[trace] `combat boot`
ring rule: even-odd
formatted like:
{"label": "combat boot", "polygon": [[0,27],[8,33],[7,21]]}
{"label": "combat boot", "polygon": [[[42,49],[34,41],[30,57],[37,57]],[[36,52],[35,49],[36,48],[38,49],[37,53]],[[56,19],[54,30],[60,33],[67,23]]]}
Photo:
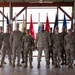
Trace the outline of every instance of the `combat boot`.
{"label": "combat boot", "polygon": [[75,67],[75,62],[74,65]]}
{"label": "combat boot", "polygon": [[12,63],[12,67],[15,67],[15,63]]}
{"label": "combat boot", "polygon": [[68,69],[70,69],[70,65],[68,65]]}
{"label": "combat boot", "polygon": [[49,68],[49,61],[46,61],[46,68]]}
{"label": "combat boot", "polygon": [[64,65],[64,62],[62,62],[61,65]]}
{"label": "combat boot", "polygon": [[67,62],[65,62],[65,66],[68,66],[70,64]]}
{"label": "combat boot", "polygon": [[23,63],[24,63],[24,61],[20,62]]}
{"label": "combat boot", "polygon": [[4,60],[3,64],[7,64]]}
{"label": "combat boot", "polygon": [[71,69],[73,69],[73,65],[71,65]]}
{"label": "combat boot", "polygon": [[54,61],[52,59],[52,65],[54,65]]}
{"label": "combat boot", "polygon": [[61,68],[60,64],[58,64],[58,68]]}
{"label": "combat boot", "polygon": [[13,62],[9,61],[9,65],[12,65],[12,63]]}
{"label": "combat boot", "polygon": [[27,66],[27,61],[24,65],[24,68],[28,67]]}
{"label": "combat boot", "polygon": [[50,61],[48,63],[50,66]]}
{"label": "combat boot", "polygon": [[18,67],[22,66],[19,62],[17,65],[18,66],[20,66]]}
{"label": "combat boot", "polygon": [[38,62],[37,67],[38,68],[40,68],[40,62]]}
{"label": "combat boot", "polygon": [[3,67],[3,63],[1,61],[0,67]]}
{"label": "combat boot", "polygon": [[73,68],[72,64],[69,64],[68,67],[69,70],[70,68],[73,69]]}
{"label": "combat boot", "polygon": [[58,66],[57,62],[56,64],[55,62],[55,68],[59,67]]}
{"label": "combat boot", "polygon": [[32,63],[31,61],[30,64],[30,68],[33,68]]}

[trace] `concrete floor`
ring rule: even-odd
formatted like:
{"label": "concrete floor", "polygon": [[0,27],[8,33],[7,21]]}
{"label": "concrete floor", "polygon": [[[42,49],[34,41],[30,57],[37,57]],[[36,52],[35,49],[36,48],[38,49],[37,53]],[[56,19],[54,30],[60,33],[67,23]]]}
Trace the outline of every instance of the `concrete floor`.
{"label": "concrete floor", "polygon": [[13,68],[11,67],[13,66],[9,66],[8,60],[6,57],[5,61],[7,62],[6,66],[5,64],[3,68],[2,66],[0,69],[0,75],[75,75],[75,67],[72,69],[68,69],[67,67],[63,66],[62,65],[60,69],[58,68],[53,68],[55,67],[51,64],[50,63],[50,67],[48,70],[45,65],[45,61],[44,57],[42,57],[41,66],[41,68],[39,69],[37,69],[37,57],[34,57],[33,60],[33,67],[31,70],[28,65],[28,68],[24,68],[22,64],[22,67],[17,67],[17,66]]}

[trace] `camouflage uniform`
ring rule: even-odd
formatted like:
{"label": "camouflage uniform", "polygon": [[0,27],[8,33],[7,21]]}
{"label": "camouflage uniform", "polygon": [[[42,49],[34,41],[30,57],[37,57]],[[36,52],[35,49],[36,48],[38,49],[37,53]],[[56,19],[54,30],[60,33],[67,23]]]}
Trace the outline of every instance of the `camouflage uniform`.
{"label": "camouflage uniform", "polygon": [[43,31],[41,31],[37,33],[36,40],[36,46],[38,50],[38,64],[39,66],[37,67],[40,67],[40,63],[42,54],[42,50],[44,50],[46,62],[46,67],[49,67],[49,46],[51,45],[50,36],[49,38],[49,33],[45,31],[41,32]]}
{"label": "camouflage uniform", "polygon": [[34,44],[34,38],[33,40],[32,36],[28,35],[24,35],[26,36],[23,36],[24,48],[24,61],[26,66],[24,67],[27,67],[28,55],[29,53],[29,61],[31,65],[32,61],[32,47]]}
{"label": "camouflage uniform", "polygon": [[67,34],[64,39],[64,45],[66,52],[66,62],[68,65],[68,66],[73,64],[74,59],[73,57],[74,53],[73,55],[74,51],[74,41],[73,43],[74,39],[73,35],[71,35]]}
{"label": "camouflage uniform", "polygon": [[10,37],[10,33],[3,33],[2,38],[3,41],[2,46],[2,52],[1,65],[2,65],[4,61],[6,53],[6,50],[8,52],[9,60],[10,64],[11,62],[11,55],[12,51],[10,45],[9,39]]}
{"label": "camouflage uniform", "polygon": [[[74,61],[75,59],[75,40],[73,40],[74,42]],[[75,30],[73,33],[73,37],[75,38]]]}
{"label": "camouflage uniform", "polygon": [[67,33],[68,32],[62,32],[60,33],[61,37],[62,47],[61,56],[62,62],[62,66],[65,62],[66,65],[66,55],[64,47],[64,38]]}
{"label": "camouflage uniform", "polygon": [[[22,52],[21,50],[22,58],[22,62],[20,63],[24,63],[24,46],[23,48],[24,42],[22,45]],[[23,33],[23,36],[27,35],[25,34],[27,33]]]}
{"label": "camouflage uniform", "polygon": [[2,33],[0,33],[0,53],[1,55],[1,51],[2,43]]}
{"label": "camouflage uniform", "polygon": [[50,33],[51,45],[49,49],[49,59],[52,58],[52,64],[54,64],[53,57],[53,33]]}
{"label": "camouflage uniform", "polygon": [[61,58],[61,48],[62,50],[61,42],[60,33],[56,34],[55,32],[53,35],[53,58],[55,67],[60,66]]}
{"label": "camouflage uniform", "polygon": [[12,46],[13,58],[13,67],[15,64],[16,55],[17,53],[18,61],[17,59],[18,64],[17,65],[21,64],[20,63],[20,56],[22,45],[22,39],[23,35],[21,31],[18,30],[17,32],[16,30],[12,32],[10,38],[10,45]]}
{"label": "camouflage uniform", "polygon": [[2,46],[2,31],[0,34],[0,50]]}

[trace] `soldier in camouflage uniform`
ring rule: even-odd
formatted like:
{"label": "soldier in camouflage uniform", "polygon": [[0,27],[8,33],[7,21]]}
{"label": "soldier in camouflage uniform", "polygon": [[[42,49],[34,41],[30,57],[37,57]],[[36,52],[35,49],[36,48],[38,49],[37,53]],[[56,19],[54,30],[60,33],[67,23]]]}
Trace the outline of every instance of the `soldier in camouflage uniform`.
{"label": "soldier in camouflage uniform", "polygon": [[0,26],[0,50],[2,46],[2,28]]}
{"label": "soldier in camouflage uniform", "polygon": [[[22,44],[22,52],[21,50],[22,58],[22,62],[20,63],[24,63],[24,49],[23,45],[25,44]],[[24,37],[26,35],[26,31],[25,33],[26,29],[24,27],[23,29],[23,33],[22,31],[23,35]]]}
{"label": "soldier in camouflage uniform", "polygon": [[24,66],[26,69],[28,60],[28,53],[29,55],[30,68],[33,68],[32,63],[32,48],[34,45],[34,38],[28,33],[30,33],[29,30],[26,30],[26,34],[27,35],[23,36],[23,40],[24,50],[24,62],[25,62]]}
{"label": "soldier in camouflage uniform", "polygon": [[53,33],[53,57],[55,68],[58,67],[60,68],[61,56],[61,51],[62,47],[61,44],[61,40],[59,30],[59,29],[56,25],[55,29],[55,33]]}
{"label": "soldier in camouflage uniform", "polygon": [[53,39],[52,35],[53,37],[52,28],[50,28],[49,35],[50,33],[51,45],[49,49],[49,59],[52,58],[52,64],[54,64],[53,57],[53,41],[52,37]]}
{"label": "soldier in camouflage uniform", "polygon": [[66,29],[65,27],[62,27],[62,32],[60,33],[61,37],[62,46],[61,57],[62,61],[61,65],[65,65],[64,64],[66,65],[66,55],[64,47],[64,38],[66,34],[67,34]]}
{"label": "soldier in camouflage uniform", "polygon": [[73,54],[74,56],[73,52],[74,54],[74,36],[73,38],[72,30],[70,29],[68,29],[68,34],[65,36],[64,41],[64,46],[66,53],[66,63],[68,64],[68,68],[73,68],[72,64],[73,64],[74,59]]}
{"label": "soldier in camouflage uniform", "polygon": [[[73,36],[75,39],[75,23],[73,26],[74,29],[73,30]],[[73,40],[74,42],[74,61],[75,59],[75,40]],[[75,62],[74,65],[75,67]]]}
{"label": "soldier in camouflage uniform", "polygon": [[11,51],[12,53],[11,49],[9,39],[10,38],[9,27],[7,27],[6,32],[7,33],[3,33],[2,36],[2,42],[3,40],[2,47],[2,52],[1,65],[0,66],[2,66],[5,58],[6,52],[7,51],[8,51],[9,61],[10,65],[11,63]]}
{"label": "soldier in camouflage uniform", "polygon": [[[22,45],[22,39],[23,35],[21,31],[19,31],[19,24],[17,22],[16,26],[16,30],[11,33],[10,40],[10,45],[12,46],[13,58],[13,67],[15,67],[15,62],[16,56],[17,56],[18,60],[17,61],[17,66],[21,66],[20,61],[20,56]],[[17,55],[16,55],[16,54],[17,54]]]}
{"label": "soldier in camouflage uniform", "polygon": [[49,59],[49,46],[51,46],[51,41],[50,40],[49,33],[44,30],[44,26],[43,23],[40,27],[40,32],[37,33],[36,40],[36,45],[35,43],[37,50],[38,48],[38,63],[37,68],[40,68],[40,64],[42,53],[43,49],[44,50],[46,62],[46,67],[49,68],[49,62],[50,64]]}
{"label": "soldier in camouflage uniform", "polygon": [[2,27],[0,27],[0,53],[1,55],[1,51],[2,43]]}
{"label": "soldier in camouflage uniform", "polygon": [[[3,31],[3,27],[0,27],[0,52],[1,52],[2,42],[2,37]],[[5,64],[6,64],[5,60],[4,63]],[[0,53],[0,54],[1,54],[1,53]]]}

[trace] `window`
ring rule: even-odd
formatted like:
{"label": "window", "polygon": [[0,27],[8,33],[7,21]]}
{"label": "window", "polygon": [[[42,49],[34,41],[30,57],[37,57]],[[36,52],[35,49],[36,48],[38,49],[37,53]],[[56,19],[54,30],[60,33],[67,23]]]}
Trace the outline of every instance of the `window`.
{"label": "window", "polygon": [[[57,7],[28,7],[27,10],[27,28],[29,28],[30,18],[30,14],[32,14],[32,19],[34,28],[34,32],[37,33],[38,31],[37,32],[38,28],[38,13],[40,13],[40,22],[43,22],[45,25],[46,20],[46,16],[48,12],[49,23],[50,21],[50,27],[54,28],[54,24],[57,11]],[[59,32],[61,32],[61,30],[63,23],[64,14],[59,8],[58,13],[58,21],[59,19],[58,24],[59,28]],[[72,15],[72,7],[62,7],[63,10],[67,12],[71,17]],[[69,29],[71,27],[71,23],[70,19],[66,16],[67,28]],[[36,26],[35,27],[35,25],[36,25]]]}
{"label": "window", "polygon": [[[9,7],[4,7],[4,15],[7,16],[8,14],[8,20],[10,16],[9,13]],[[6,18],[4,18],[4,32],[6,32],[6,28],[7,24]]]}
{"label": "window", "polygon": [[[0,25],[2,28],[3,24],[2,26],[2,21],[3,17],[1,13],[0,15]],[[0,11],[3,12],[3,8],[1,7],[0,6]]]}
{"label": "window", "polygon": [[[24,15],[24,19],[26,17],[25,14],[25,10],[17,17],[16,17],[17,23],[21,24],[20,25],[20,29],[22,32],[22,28],[23,18],[23,13]],[[13,7],[13,17],[15,17],[17,13],[18,14],[24,7]],[[15,21],[13,21],[13,30],[15,30]],[[17,10],[16,11],[16,9],[17,9]]]}
{"label": "window", "polygon": [[[28,24],[30,21],[30,14],[32,14],[32,19],[34,28],[34,32],[37,33],[38,31],[37,32],[38,28],[38,13],[40,13],[40,22],[43,22],[45,25],[47,13],[48,15],[49,20],[50,24],[50,28],[51,26],[53,29],[54,25],[53,23],[55,20],[55,16],[57,11],[57,7],[28,7],[27,10],[27,28],[29,28],[29,24]],[[35,23],[36,23],[36,24],[35,25]]]}
{"label": "window", "polygon": [[[59,16],[58,14],[58,19],[62,21],[59,21],[59,31],[61,32],[63,24],[64,14],[59,8],[58,12]],[[64,11],[72,17],[72,7],[61,7]],[[68,29],[72,28],[71,27],[71,20],[65,15],[66,16],[67,28]]]}

